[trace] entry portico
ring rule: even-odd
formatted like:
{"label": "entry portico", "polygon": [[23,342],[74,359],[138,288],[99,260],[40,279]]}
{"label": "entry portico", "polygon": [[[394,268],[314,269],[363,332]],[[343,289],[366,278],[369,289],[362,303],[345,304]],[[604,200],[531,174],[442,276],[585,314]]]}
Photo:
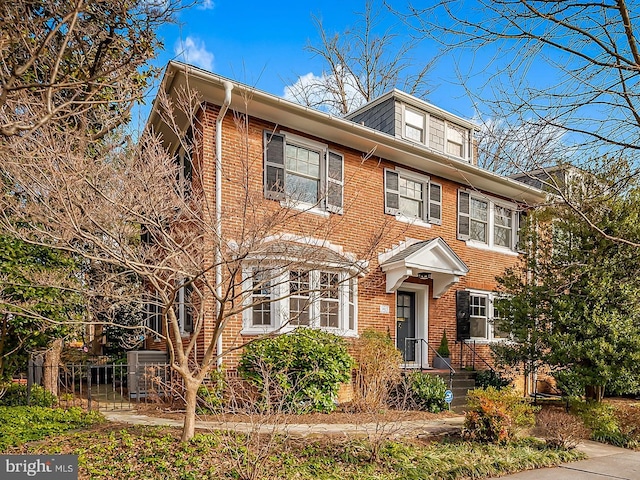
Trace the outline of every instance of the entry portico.
{"label": "entry portico", "polygon": [[[428,340],[428,317],[430,294],[435,299],[439,298],[463,276],[467,274],[469,270],[467,266],[441,237],[427,240],[408,239],[389,251],[379,255],[380,266],[386,277],[386,292],[391,293],[396,292],[396,346],[402,351],[406,366],[427,366],[429,352],[425,345]],[[430,284],[423,282],[409,281],[413,278],[419,280],[431,280]]]}

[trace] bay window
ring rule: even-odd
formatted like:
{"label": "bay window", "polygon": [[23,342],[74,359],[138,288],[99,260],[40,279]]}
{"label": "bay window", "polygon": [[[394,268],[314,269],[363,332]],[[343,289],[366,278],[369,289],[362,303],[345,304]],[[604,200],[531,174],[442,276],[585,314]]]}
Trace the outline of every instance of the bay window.
{"label": "bay window", "polygon": [[329,269],[307,270],[293,270],[273,269],[268,273],[257,267],[250,267],[243,271],[243,288],[244,292],[243,333],[248,335],[265,333],[269,331],[278,330],[285,332],[299,326],[326,329],[340,334],[355,335],[357,330],[357,279],[352,277],[347,271]]}

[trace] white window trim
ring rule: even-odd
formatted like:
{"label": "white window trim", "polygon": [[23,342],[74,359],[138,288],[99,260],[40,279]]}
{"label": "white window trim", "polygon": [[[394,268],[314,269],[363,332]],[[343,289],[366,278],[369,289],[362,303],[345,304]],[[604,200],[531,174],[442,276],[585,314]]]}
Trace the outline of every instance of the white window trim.
{"label": "white window trim", "polygon": [[[430,211],[429,184],[436,184],[440,186],[441,190],[440,199],[441,215],[440,224],[442,221],[442,194],[443,192],[441,183],[432,181],[429,176],[400,167],[395,167],[394,171],[401,177],[413,181],[421,183],[426,187],[422,202],[423,213],[425,211],[428,218]],[[409,224],[427,228],[431,228],[432,225],[439,225],[436,222],[432,223],[421,218],[408,216],[399,211],[395,216],[398,221]]]}
{"label": "white window trim", "polygon": [[[462,159],[470,163],[471,163],[469,141],[470,135],[470,131],[466,128],[449,121],[445,119],[445,137],[444,154],[450,157],[458,159]],[[463,153],[462,156],[459,156],[448,153],[449,130],[455,130],[454,126],[463,131],[462,138],[463,136],[461,145]]]}
{"label": "white window trim", "polygon": [[[308,149],[319,151],[321,155],[320,164],[319,192],[321,192],[321,200],[313,203],[300,201],[295,201],[288,197],[280,201],[281,208],[289,208],[317,215],[325,218],[329,217],[331,212],[336,213],[343,213],[326,205],[328,179],[326,177],[326,172],[328,160],[329,145],[319,142],[285,131],[280,131],[279,134],[284,136],[285,146],[289,144]],[[287,171],[285,158],[284,173]],[[344,178],[343,180],[343,193],[344,191]],[[344,159],[343,161],[343,171],[344,169]]]}
{"label": "white window trim", "polygon": [[[515,204],[470,190],[462,190],[469,193],[470,199],[474,199],[487,202],[488,206],[487,233],[487,243],[471,239],[465,240],[467,246],[477,249],[501,253],[514,256],[519,256],[517,247],[518,239],[518,206]],[[494,244],[495,226],[495,206],[503,207],[511,210],[512,224],[511,231],[512,229],[511,248]],[[470,221],[472,220],[470,212],[469,214]]]}
{"label": "white window trim", "polygon": [[[473,163],[473,148],[471,141],[473,134],[473,130],[456,123],[455,121],[451,121],[444,116],[433,115],[429,112],[401,103],[401,110],[402,121],[401,128],[401,138],[411,142],[420,144],[439,154],[469,163]],[[407,127],[406,114],[407,110],[423,116],[423,137],[422,141],[418,142],[406,135],[406,125]],[[444,121],[444,139],[443,152],[432,147],[430,143],[430,121],[431,117]],[[449,130],[454,126],[464,131],[462,145],[463,155],[459,156],[448,153]]]}
{"label": "white window trim", "polygon": [[413,108],[402,103],[402,138],[403,138],[414,143],[418,141],[406,135],[406,126],[408,125],[416,128],[416,126],[407,123],[407,111],[422,116],[423,123],[422,128],[422,140],[417,143],[428,145],[428,126],[429,114],[416,108]]}
{"label": "white window trim", "polygon": [[245,295],[243,302],[246,307],[243,311],[243,327],[240,334],[245,336],[260,335],[275,332],[286,333],[299,328],[312,328],[322,330],[346,337],[357,337],[358,325],[358,291],[357,280],[354,285],[354,328],[349,330],[349,280],[352,276],[347,271],[320,267],[309,270],[311,289],[316,289],[319,284],[320,271],[339,271],[339,298],[340,304],[339,327],[320,327],[320,299],[318,291],[312,291],[309,308],[310,324],[301,326],[288,323],[289,305],[289,271],[285,271],[274,277],[274,283],[272,293],[274,299],[271,303],[271,325],[253,325],[253,309],[251,308],[252,274],[253,267],[247,267],[242,271],[243,281],[243,290],[250,293]]}
{"label": "white window trim", "polygon": [[280,206],[284,208],[297,210],[327,218],[330,216],[330,211],[322,208],[318,202],[312,203],[297,201],[288,198],[280,201]]}
{"label": "white window trim", "polygon": [[[494,337],[494,326],[493,319],[494,303],[496,299],[500,297],[501,294],[497,292],[473,289],[465,289],[469,292],[470,296],[483,296],[487,298],[486,308],[487,312],[486,322],[487,320],[487,329],[488,337],[470,337],[467,341],[475,342],[475,344],[487,344],[505,342],[509,341],[510,338]],[[471,297],[469,300],[471,306]],[[471,314],[470,317],[474,317]]]}

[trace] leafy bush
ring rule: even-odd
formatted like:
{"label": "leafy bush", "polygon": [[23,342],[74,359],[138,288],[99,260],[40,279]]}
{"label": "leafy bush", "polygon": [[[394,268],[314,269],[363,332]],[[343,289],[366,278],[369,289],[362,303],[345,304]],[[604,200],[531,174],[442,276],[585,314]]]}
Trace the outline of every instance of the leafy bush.
{"label": "leafy bush", "polygon": [[19,406],[17,407],[0,407],[0,451],[4,451],[8,448],[18,446],[28,441],[39,440],[47,436],[86,426],[103,421],[102,415],[96,412],[84,412],[79,406],[68,409],[54,409],[42,407],[31,407]]}
{"label": "leafy bush", "polygon": [[443,333],[440,344],[437,350],[437,352],[440,356],[444,358],[448,358],[450,357],[450,353],[448,341],[446,334],[446,329]]}
{"label": "leafy bush", "polygon": [[562,392],[563,396],[568,397],[579,397],[583,396],[585,392],[585,388],[583,383],[578,376],[571,372],[563,370],[551,373],[554,379],[555,379],[557,388]]}
{"label": "leafy bush", "polygon": [[388,334],[367,329],[356,342],[353,349],[356,362],[354,380],[354,397],[351,405],[356,411],[365,412],[377,411],[386,407],[388,403],[391,388],[400,381],[401,374],[400,365],[402,361],[401,353],[395,346]]}
{"label": "leafy bush", "polygon": [[500,373],[493,370],[481,370],[476,373],[475,383],[477,387],[481,388],[485,388],[492,387],[498,390],[504,389],[510,385],[511,381],[507,378],[503,377]]}
{"label": "leafy bush", "polygon": [[422,410],[437,413],[444,410],[448,407],[444,399],[444,395],[447,387],[443,379],[439,376],[432,375],[419,372],[413,372],[413,373],[403,376],[401,381],[396,385],[392,392],[391,398],[393,407],[400,409]]}
{"label": "leafy bush", "polygon": [[414,372],[409,375],[408,380],[410,399],[414,407],[420,410],[428,411],[433,413],[437,413],[446,409],[447,405],[444,399],[445,392],[447,387],[444,381],[441,377],[418,372]]}
{"label": "leafy bush", "polygon": [[571,410],[577,414],[584,422],[585,426],[591,430],[591,439],[599,442],[606,443],[621,447],[634,448],[640,444],[640,432],[637,425],[632,425],[640,418],[640,414],[638,413],[628,415],[620,412],[611,404],[600,402],[574,400],[571,404]]}
{"label": "leafy bush", "polygon": [[493,387],[489,387],[485,389],[474,389],[467,394],[469,411],[466,412],[463,435],[468,438],[484,442],[503,443],[513,440],[522,429],[534,426],[536,408],[528,403],[512,389],[499,390]]}
{"label": "leafy bush", "polygon": [[575,448],[580,441],[590,437],[590,432],[585,426],[582,420],[576,416],[566,412],[561,408],[550,408],[544,408],[536,415],[536,424],[539,436],[545,439],[547,445],[557,448],[571,449]]}
{"label": "leafy bush", "polygon": [[226,386],[224,370],[213,370],[210,375],[210,382],[206,385],[202,385],[198,388],[197,395],[197,413],[207,415],[219,412],[223,405],[223,398],[225,386]]}
{"label": "leafy bush", "polygon": [[278,410],[300,413],[315,412],[329,412],[335,409],[337,394],[340,383],[349,381],[354,361],[347,351],[346,342],[340,337],[320,330],[299,328],[292,333],[256,341],[246,346],[243,352],[238,369],[241,375],[257,388],[263,409],[270,412]]}
{"label": "leafy bush", "polygon": [[27,385],[12,383],[6,387],[6,390],[4,394],[0,399],[0,406],[28,406],[26,405],[45,407],[52,407],[57,404],[57,398],[52,394],[39,385],[32,385],[30,394],[28,399]]}

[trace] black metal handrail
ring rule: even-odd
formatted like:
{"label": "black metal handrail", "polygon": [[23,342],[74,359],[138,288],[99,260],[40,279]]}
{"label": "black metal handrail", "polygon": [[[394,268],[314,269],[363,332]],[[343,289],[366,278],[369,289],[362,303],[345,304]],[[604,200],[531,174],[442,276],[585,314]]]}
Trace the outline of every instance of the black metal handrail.
{"label": "black metal handrail", "polygon": [[473,349],[465,340],[461,340],[460,343],[461,347],[460,348],[460,368],[463,369],[463,362],[464,354],[463,356],[464,347],[467,347],[472,354],[472,370],[476,371],[475,370],[475,359],[477,358],[483,363],[494,373],[497,373],[491,364],[490,364],[476,352],[475,346],[475,340],[473,343]]}

